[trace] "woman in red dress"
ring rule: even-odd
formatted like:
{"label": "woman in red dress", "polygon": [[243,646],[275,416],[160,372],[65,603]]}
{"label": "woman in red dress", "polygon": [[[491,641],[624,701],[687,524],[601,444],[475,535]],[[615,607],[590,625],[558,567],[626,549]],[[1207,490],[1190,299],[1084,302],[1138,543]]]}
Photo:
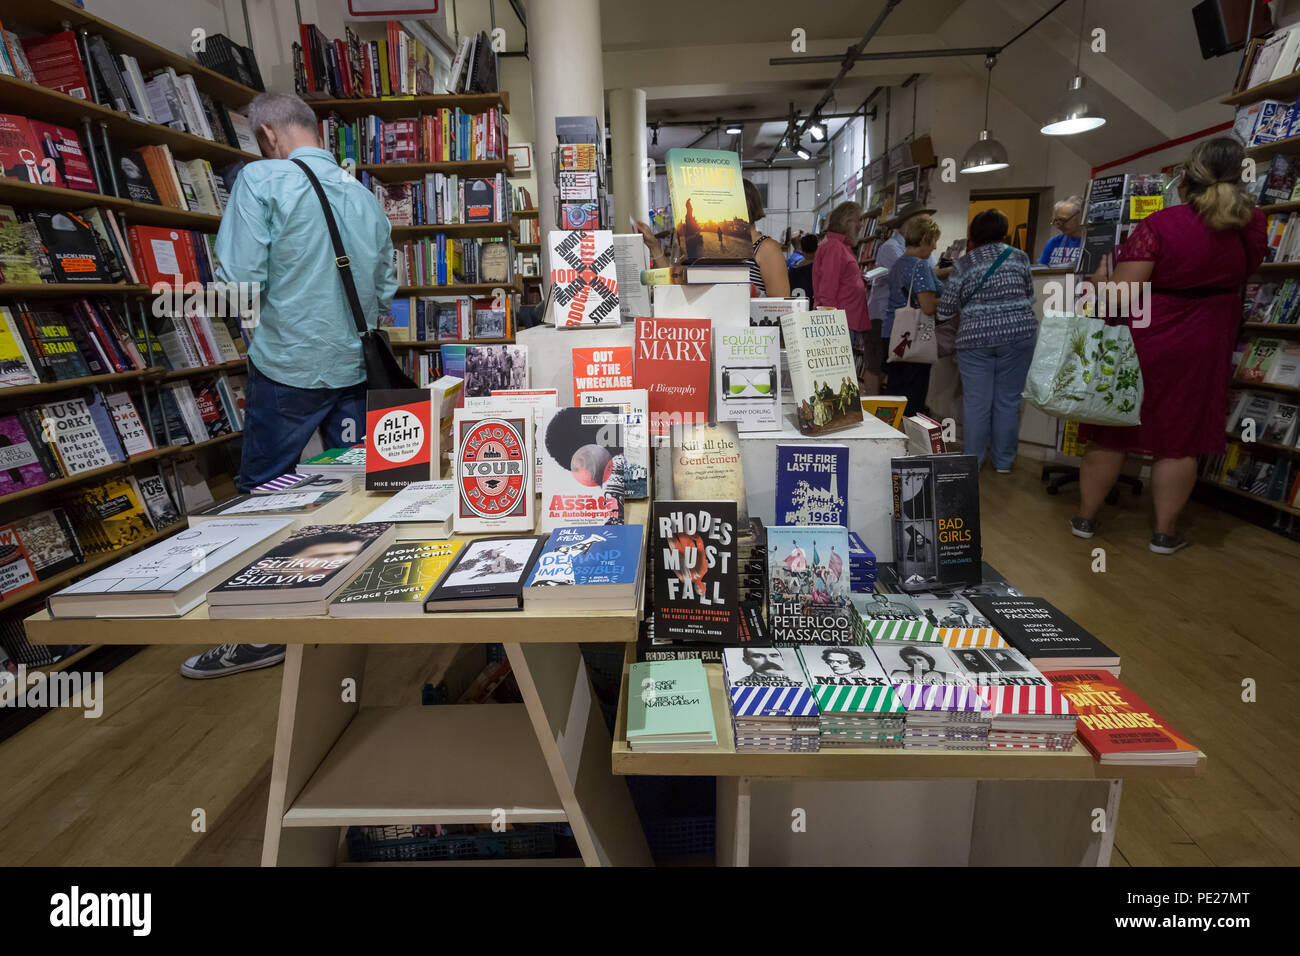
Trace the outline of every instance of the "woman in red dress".
{"label": "woman in red dress", "polygon": [[1242,285],[1261,263],[1266,249],[1265,219],[1241,186],[1244,150],[1235,138],[1221,137],[1199,143],[1183,166],[1179,192],[1184,202],[1146,217],[1118,251],[1109,282],[1150,283],[1144,316],[1134,316],[1132,333],[1143,376],[1144,394],[1139,425],[1132,427],[1081,426],[1080,437],[1090,442],[1080,468],[1081,506],[1071,525],[1074,534],[1088,539],[1098,530],[1097,514],[1128,453],[1153,457],[1152,474],[1155,526],[1149,549],[1167,555],[1187,545],[1175,524],[1196,483],[1196,456],[1223,454],[1231,360],[1240,325]]}

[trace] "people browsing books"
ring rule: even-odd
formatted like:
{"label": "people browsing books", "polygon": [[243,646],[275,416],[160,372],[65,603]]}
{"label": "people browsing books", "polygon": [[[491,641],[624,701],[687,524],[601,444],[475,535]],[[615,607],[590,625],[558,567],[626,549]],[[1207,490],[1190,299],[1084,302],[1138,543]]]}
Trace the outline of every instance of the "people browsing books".
{"label": "people browsing books", "polygon": [[1035,345],[1037,322],[1034,312],[1034,287],[1027,254],[1005,243],[1009,219],[998,209],[986,209],[975,216],[969,227],[972,250],[958,260],[954,274],[942,291],[937,318],[938,322],[960,322],[954,343],[963,392],[964,452],[976,455],[981,466],[990,448],[994,467],[999,473],[1008,473],[1014,463],[1018,446],[1020,402]]}
{"label": "people browsing books", "polygon": [[1081,248],[1084,234],[1083,217],[1083,199],[1076,194],[1054,204],[1051,224],[1059,231],[1045,243],[1043,251],[1037,260],[1038,264],[1055,268],[1073,267]]}
{"label": "people browsing books", "polygon": [[792,295],[802,294],[807,298],[815,301],[815,288],[813,280],[813,273],[819,241],[815,235],[805,234],[799,238],[799,260],[788,267],[788,274]]}
{"label": "people browsing books", "polygon": [[[909,218],[900,229],[905,244],[904,253],[891,267],[888,275],[889,297],[881,328],[882,339],[888,350],[897,309],[909,306],[920,309],[925,316],[934,316],[937,312],[942,285],[929,262],[940,236],[939,226],[928,214]],[[887,392],[907,397],[906,415],[926,410],[926,396],[929,388],[931,365],[921,362],[887,361],[885,371]]]}
{"label": "people browsing books", "polygon": [[[873,366],[869,352],[871,326],[862,271],[853,248],[864,210],[857,202],[849,201],[837,205],[830,214],[826,233],[813,259],[809,283],[815,290],[814,302],[817,309],[842,309],[845,313],[850,333],[857,379],[864,390],[875,381],[867,376],[879,371],[878,362]],[[871,386],[867,392],[874,393],[879,389]]]}
{"label": "people browsing books", "polygon": [[743,186],[750,224],[751,253],[746,263],[749,267],[751,294],[758,297],[788,297],[790,293],[789,276],[779,243],[759,230],[757,224],[766,214],[757,187],[747,178]]}
{"label": "people browsing books", "polygon": [[1233,137],[1218,137],[1198,143],[1183,166],[1178,190],[1183,203],[1148,215],[1115,254],[1116,263],[1107,280],[1113,284],[1149,284],[1151,293],[1141,316],[1134,315],[1130,326],[1145,385],[1139,425],[1127,427],[1080,426],[1079,439],[1090,442],[1080,468],[1081,509],[1071,522],[1073,534],[1089,538],[1097,531],[1099,511],[1129,452],[1155,457],[1152,473],[1155,526],[1149,549],[1158,554],[1169,554],[1187,544],[1175,526],[1195,484],[1197,455],[1223,455],[1226,446],[1224,425],[1233,351],[1241,321],[1241,288],[1247,277],[1257,269],[1266,254],[1265,218],[1241,185],[1244,148]]}

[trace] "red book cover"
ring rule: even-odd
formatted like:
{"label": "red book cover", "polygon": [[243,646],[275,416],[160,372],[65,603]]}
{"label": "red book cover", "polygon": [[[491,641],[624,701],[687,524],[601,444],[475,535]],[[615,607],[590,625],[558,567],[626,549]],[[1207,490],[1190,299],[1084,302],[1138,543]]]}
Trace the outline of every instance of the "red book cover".
{"label": "red book cover", "polygon": [[62,184],[69,188],[93,192],[99,191],[93,172],[79,138],[73,130],[31,119],[30,124],[33,133],[42,148],[43,155],[52,161],[62,178]]}
{"label": "red book cover", "polygon": [[158,284],[171,287],[179,275],[181,282],[197,281],[197,274],[192,265],[192,253],[188,252],[186,245],[188,235],[184,231],[152,226],[131,226],[128,231],[133,255],[142,278],[151,286]]}
{"label": "red book cover", "polygon": [[111,340],[107,330],[103,326],[99,316],[88,300],[82,299],[73,304],[75,315],[81,318],[84,324],[95,337],[99,344],[100,350],[116,372],[127,371],[118,354],[118,349]]}
{"label": "red book cover", "polygon": [[360,54],[361,72],[363,88],[362,93],[363,97],[373,97],[375,94],[373,88],[373,80],[370,59],[369,44],[364,42],[360,44]]}
{"label": "red book cover", "polygon": [[648,390],[652,435],[667,435],[672,424],[708,423],[711,368],[711,320],[703,319],[637,317],[635,321],[636,332],[633,377],[633,387]]}
{"label": "red book cover", "polygon": [[343,39],[336,39],[332,41],[339,66],[340,82],[342,95],[347,98],[354,97],[347,46]]}
{"label": "red book cover", "polygon": [[390,161],[400,163],[416,162],[418,158],[418,133],[415,119],[402,119],[392,122],[394,142],[394,153]]}
{"label": "red book cover", "polygon": [[67,30],[45,37],[22,40],[23,49],[38,84],[81,99],[90,99],[87,78],[73,31]]}
{"label": "red book cover", "polygon": [[56,160],[47,156],[29,121],[25,117],[8,114],[0,114],[0,161],[4,177],[39,184],[62,186],[63,182],[59,174]]}
{"label": "red book cover", "polygon": [[412,482],[432,480],[433,438],[431,392],[427,389],[393,389],[367,391],[366,446],[366,490],[392,491],[399,490]]}
{"label": "red book cover", "polygon": [[396,20],[386,20],[387,45],[387,59],[389,70],[389,82],[392,93],[396,95],[401,92],[400,79],[401,68],[399,62],[399,38],[400,26]]}
{"label": "red book cover", "polygon": [[580,403],[581,392],[592,390],[633,389],[633,357],[634,349],[631,345],[618,347],[572,348],[573,390],[573,404],[576,408]]}
{"label": "red book cover", "polygon": [[1070,702],[1079,715],[1075,734],[1099,762],[1109,757],[1127,758],[1116,762],[1141,763],[1131,755],[1172,754],[1174,760],[1196,762],[1199,750],[1185,739],[1130,689],[1107,670],[1047,671],[1043,674]]}
{"label": "red book cover", "polygon": [[311,30],[311,25],[299,23],[300,41],[302,47],[304,70],[306,78],[307,94],[316,92],[318,88],[314,70],[314,59],[312,55]]}

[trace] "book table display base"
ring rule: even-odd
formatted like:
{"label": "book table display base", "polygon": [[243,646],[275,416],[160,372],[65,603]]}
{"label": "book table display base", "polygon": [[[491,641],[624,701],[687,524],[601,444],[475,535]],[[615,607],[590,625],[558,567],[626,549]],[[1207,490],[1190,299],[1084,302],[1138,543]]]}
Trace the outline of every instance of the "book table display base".
{"label": "book table display base", "polygon": [[[592,694],[578,643],[634,643],[641,610],[447,613],[383,619],[309,617],[211,621],[204,603],[182,618],[52,619],[44,611],[26,620],[33,641],[56,644],[80,643],[89,627],[101,644],[156,644],[287,643],[262,861],[264,865],[330,865],[341,861],[341,839],[349,826],[420,824],[490,824],[504,812],[507,823],[568,823],[586,865],[649,865],[650,855],[624,780],[611,774],[609,733]],[[503,643],[523,699],[522,704],[365,707],[362,683],[368,649],[371,644],[461,644]],[[381,498],[355,493],[350,521],[374,509]],[[647,507],[640,501],[629,505],[627,521],[645,523]],[[344,693],[349,679],[356,681],[356,694]],[[568,862],[546,858],[540,865]]]}
{"label": "book table display base", "polygon": [[1078,743],[1071,752],[884,750],[841,748],[808,753],[736,753],[721,664],[705,664],[718,743],[715,748],[669,753],[632,752],[625,736],[630,667],[635,660],[634,647],[626,653],[613,749],[613,769],[619,774],[717,777],[717,861],[719,865],[1110,865],[1123,779],[1203,775],[1205,758],[1194,767],[1103,767]]}

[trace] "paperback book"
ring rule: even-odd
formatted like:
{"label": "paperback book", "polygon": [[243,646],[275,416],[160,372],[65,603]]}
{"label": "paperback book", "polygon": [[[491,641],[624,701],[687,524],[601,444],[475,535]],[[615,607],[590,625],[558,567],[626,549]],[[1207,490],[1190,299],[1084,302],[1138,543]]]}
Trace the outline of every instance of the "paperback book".
{"label": "paperback book", "polygon": [[450,480],[412,482],[399,491],[374,510],[358,520],[359,524],[379,522],[394,524],[398,541],[414,540],[421,541],[431,538],[447,538],[452,532],[451,524],[456,505],[455,482]]}
{"label": "paperback book", "polygon": [[552,230],[549,234],[554,325],[558,328],[569,328],[618,326],[621,322],[618,282],[612,231],[587,228]]}
{"label": "paperback book", "polygon": [[543,463],[542,482],[541,531],[572,525],[616,525],[624,522],[626,460],[623,449],[623,417],[617,410],[597,406],[556,409],[538,431],[537,439]]}
{"label": "paperback book", "polygon": [[654,569],[655,625],[658,638],[735,644],[737,639],[738,581],[736,558],[737,511],[735,501],[656,500],[652,506]]}
{"label": "paperback book", "polygon": [[1046,670],[1043,674],[1070,702],[1078,715],[1077,734],[1083,744],[1102,765],[1137,766],[1194,766],[1205,756],[1112,673],[1106,669]]}
{"label": "paperback book", "polygon": [[476,611],[480,610],[515,611],[524,609],[523,588],[547,539],[545,535],[525,535],[512,537],[477,538],[470,541],[455,558],[425,598],[425,610],[431,612]]}
{"label": "paperback book", "polygon": [[816,435],[862,423],[863,412],[846,316],[842,309],[790,313],[781,319],[798,430],[804,435]]}
{"label": "paperback book", "polygon": [[401,540],[391,545],[342,590],[328,606],[331,617],[376,617],[417,616],[424,613],[424,598],[464,545],[465,541],[430,541]]}
{"label": "paperback book", "polygon": [[1044,599],[1029,597],[987,597],[977,596],[972,598],[973,603],[989,620],[1000,635],[1042,671],[1076,668],[1106,670],[1118,678],[1120,671],[1120,658],[1115,652]]}
{"label": "paperback book", "polygon": [[439,461],[438,430],[433,427],[431,399],[429,389],[367,390],[366,447],[366,490],[371,491],[391,491],[400,489],[413,482],[431,480],[432,463]]}
{"label": "paperback book", "polygon": [[929,621],[915,602],[908,595],[878,592],[853,595],[854,604],[863,621],[863,628],[870,642],[885,641],[907,641],[921,643],[941,643],[936,628]]}
{"label": "paperback book", "polygon": [[532,408],[522,408],[503,415],[457,408],[454,414],[455,478],[457,494],[457,510],[453,525],[457,533],[518,531],[531,532],[535,525],[534,498],[534,475],[535,461]]}
{"label": "paperback book", "polygon": [[981,581],[981,552],[979,506],[978,461],[974,455],[945,454],[941,455],[919,455],[891,460],[894,524],[894,549],[900,585],[904,591],[922,591],[962,585],[978,585]]}
{"label": "paperback book", "polygon": [[666,153],[667,178],[674,225],[673,243],[679,264],[742,263],[751,255],[751,245],[749,215],[744,193],[738,153],[728,151],[688,148],[673,148]]}
{"label": "paperback book", "polygon": [[859,644],[859,619],[851,598],[849,575],[847,532],[841,527],[772,526],[767,528],[768,587],[769,624],[774,644]]}
{"label": "paperback book", "polygon": [[589,390],[583,392],[581,404],[585,406],[598,406],[618,411],[621,415],[624,461],[624,489],[627,499],[641,499],[649,496],[649,399],[647,390],[627,388],[615,390]]}
{"label": "paperback book", "polygon": [[735,422],[740,432],[778,431],[782,428],[779,329],[744,325],[721,325],[716,329],[715,360],[715,393],[717,397],[717,420]]}
{"label": "paperback book", "polygon": [[707,677],[703,664],[698,660],[635,662],[630,668],[626,735],[630,750],[668,752],[716,747],[717,741]]}
{"label": "paperback book", "polygon": [[846,444],[818,443],[804,444],[778,443],[776,447],[777,474],[775,496],[776,523],[786,525],[826,525],[850,527],[848,503],[849,482],[849,449]]}
{"label": "paperback book", "polygon": [[719,422],[711,424],[674,425],[672,435],[672,465],[673,493],[676,498],[684,500],[717,500],[734,501],[737,507],[736,528],[748,530],[750,522],[737,426],[735,422]]}
{"label": "paperback book", "polygon": [[641,590],[642,525],[636,524],[594,528],[587,526],[557,528],[550,533],[546,545],[525,585],[524,597],[527,606],[622,609],[635,607]]}

